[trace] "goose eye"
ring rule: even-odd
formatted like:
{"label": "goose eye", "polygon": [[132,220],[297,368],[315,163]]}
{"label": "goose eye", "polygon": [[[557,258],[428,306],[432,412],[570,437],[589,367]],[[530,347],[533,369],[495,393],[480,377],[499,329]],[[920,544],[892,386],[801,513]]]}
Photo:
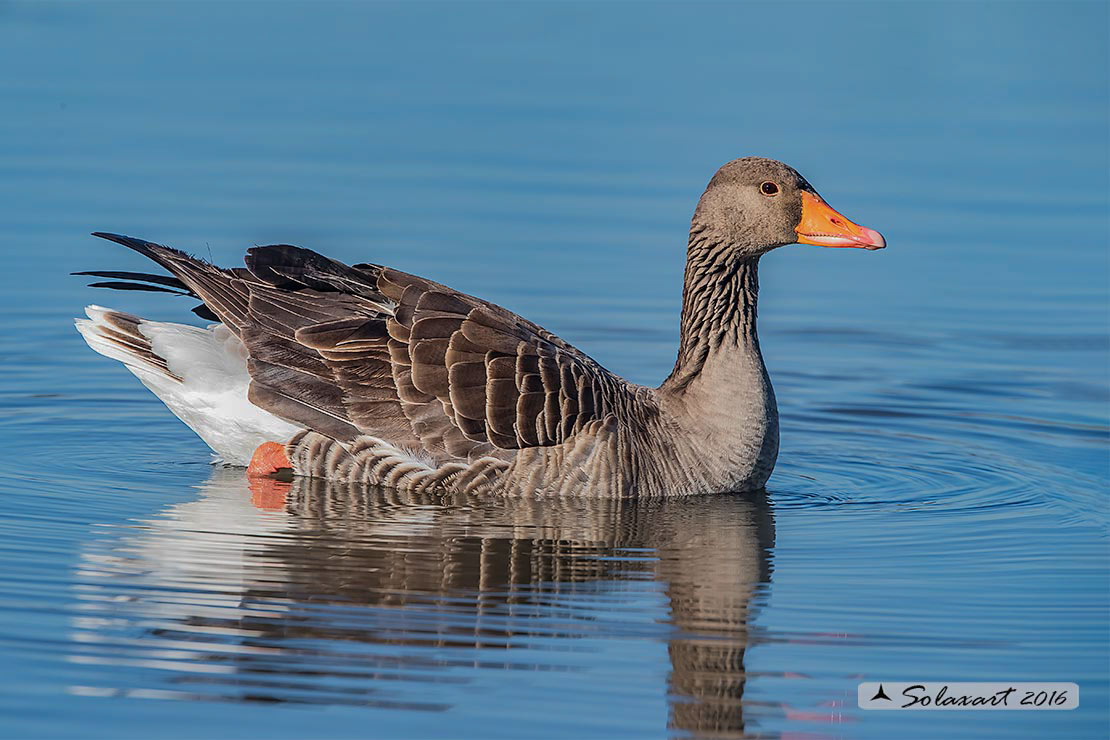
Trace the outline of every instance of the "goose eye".
{"label": "goose eye", "polygon": [[778,185],[770,181],[764,181],[760,187],[761,191],[764,195],[771,196],[777,195],[779,193],[779,189]]}

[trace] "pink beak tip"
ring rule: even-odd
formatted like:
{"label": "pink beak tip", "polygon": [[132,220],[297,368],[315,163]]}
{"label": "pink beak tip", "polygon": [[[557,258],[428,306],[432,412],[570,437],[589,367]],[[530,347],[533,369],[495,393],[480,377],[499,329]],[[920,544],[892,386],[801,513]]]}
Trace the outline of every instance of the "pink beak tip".
{"label": "pink beak tip", "polygon": [[882,234],[875,230],[864,227],[861,227],[861,231],[859,238],[866,241],[865,248],[872,250],[882,249],[886,247],[886,242]]}

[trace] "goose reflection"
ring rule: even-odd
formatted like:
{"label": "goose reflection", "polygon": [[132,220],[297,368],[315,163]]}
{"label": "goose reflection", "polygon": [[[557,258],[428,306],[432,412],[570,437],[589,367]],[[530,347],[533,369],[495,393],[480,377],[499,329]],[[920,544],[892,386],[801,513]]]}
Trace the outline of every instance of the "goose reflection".
{"label": "goose reflection", "polygon": [[[498,682],[515,681],[519,671],[542,671],[567,686],[594,681],[580,672],[600,667],[619,673],[597,645],[617,639],[647,639],[666,644],[671,670],[659,674],[666,687],[670,728],[707,736],[741,736],[752,730],[742,704],[752,600],[769,578],[775,523],[765,494],[673,500],[427,498],[318,480],[246,480],[240,471],[215,470],[199,499],[171,507],[156,519],[93,543],[81,558],[73,662],[112,667],[78,692],[191,699],[350,704],[420,710],[448,710],[466,701],[497,701]],[[479,682],[482,694],[458,689]]]}

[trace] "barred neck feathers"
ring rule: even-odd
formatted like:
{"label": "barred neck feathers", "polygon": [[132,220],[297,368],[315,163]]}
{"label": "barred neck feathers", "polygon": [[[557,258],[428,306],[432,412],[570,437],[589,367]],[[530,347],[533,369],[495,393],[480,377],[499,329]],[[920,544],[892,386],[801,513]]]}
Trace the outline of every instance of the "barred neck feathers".
{"label": "barred neck feathers", "polygon": [[682,389],[700,374],[712,353],[733,349],[750,349],[758,356],[759,351],[756,324],[758,285],[758,255],[739,255],[732,246],[713,238],[713,230],[695,225],[691,230],[684,284],[680,336],[680,348],[674,369],[664,385],[676,389]]}

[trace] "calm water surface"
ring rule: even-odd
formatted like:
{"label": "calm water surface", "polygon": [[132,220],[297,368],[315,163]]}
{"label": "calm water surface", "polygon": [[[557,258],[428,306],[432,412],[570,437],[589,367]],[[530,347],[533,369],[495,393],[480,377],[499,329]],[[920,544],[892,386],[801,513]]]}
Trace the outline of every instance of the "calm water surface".
{"label": "calm water surface", "polygon": [[[1108,483],[1107,6],[1103,4],[622,5],[4,4],[0,6],[0,216],[4,226],[0,358],[0,656],[0,733],[5,737],[326,737],[1105,737],[1108,717]],[[838,210],[887,235],[885,252],[786,247],[763,260],[760,332],[782,411],[782,457],[765,494],[657,502],[439,500],[304,481],[248,483],[241,470],[210,467],[207,449],[124,370],[87,350],[70,323],[92,301],[167,320],[188,320],[187,303],[170,297],[92,292],[70,270],[148,268],[139,257],[85,235],[96,228],[135,234],[235,265],[249,244],[302,243],[348,261],[382,261],[488,298],[535,319],[634,381],[657,384],[673,364],[686,229],[695,200],[717,165],[747,153],[794,163]],[[1075,712],[863,713],[854,704],[859,680],[1075,680],[1082,704]]]}

